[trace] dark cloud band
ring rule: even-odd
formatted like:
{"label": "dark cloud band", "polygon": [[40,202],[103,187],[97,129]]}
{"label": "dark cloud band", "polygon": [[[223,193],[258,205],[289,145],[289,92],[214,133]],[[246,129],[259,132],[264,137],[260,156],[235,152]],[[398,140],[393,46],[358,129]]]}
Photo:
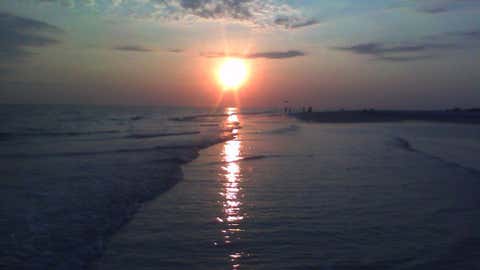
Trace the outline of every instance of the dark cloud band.
{"label": "dark cloud band", "polygon": [[476,0],[410,0],[415,3],[417,11],[426,13],[435,14],[439,14],[457,10],[466,8],[470,8],[474,6],[476,7],[480,7],[480,1]]}
{"label": "dark cloud band", "polygon": [[125,45],[121,46],[117,46],[112,49],[116,50],[121,51],[140,52],[152,52],[153,50],[142,46],[136,45]]}
{"label": "dark cloud band", "polygon": [[7,61],[31,55],[32,53],[26,49],[30,47],[44,47],[57,44],[59,41],[55,36],[64,32],[63,30],[53,25],[43,22],[6,13],[0,13],[0,59]]}
{"label": "dark cloud band", "polygon": [[416,44],[398,45],[388,46],[382,43],[365,43],[363,44],[359,44],[347,47],[334,47],[338,50],[350,51],[359,54],[380,55],[392,53],[407,53],[420,52],[435,49],[453,49],[457,46],[453,44],[440,44],[430,43]]}
{"label": "dark cloud band", "polygon": [[284,59],[304,56],[307,54],[306,53],[302,51],[296,50],[291,50],[287,51],[277,51],[261,52],[248,54],[244,54],[232,53],[228,54],[221,52],[214,52],[202,53],[201,55],[208,58],[232,57],[236,57],[240,58],[251,59],[263,58],[268,59]]}
{"label": "dark cloud band", "polygon": [[394,62],[399,62],[414,61],[433,58],[430,54],[431,51],[438,51],[459,49],[459,45],[448,43],[423,43],[411,44],[389,45],[381,43],[375,43],[364,43],[351,46],[341,47],[335,47],[332,49],[343,51],[348,51],[357,54],[374,56],[376,59]]}

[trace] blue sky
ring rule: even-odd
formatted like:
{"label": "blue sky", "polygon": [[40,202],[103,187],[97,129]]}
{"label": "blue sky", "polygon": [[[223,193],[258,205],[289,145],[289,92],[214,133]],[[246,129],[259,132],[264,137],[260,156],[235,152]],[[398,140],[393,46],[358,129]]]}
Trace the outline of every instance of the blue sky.
{"label": "blue sky", "polygon": [[251,67],[250,81],[239,93],[244,106],[274,106],[289,98],[294,104],[309,104],[321,109],[377,107],[375,108],[440,108],[458,106],[469,107],[480,106],[480,0],[386,0],[382,1],[338,0],[334,1],[320,0],[282,1],[270,0],[67,0],[8,0],[0,2],[0,103],[51,103],[189,105],[208,106],[214,104],[220,92],[212,75],[215,67],[225,54],[244,57]]}

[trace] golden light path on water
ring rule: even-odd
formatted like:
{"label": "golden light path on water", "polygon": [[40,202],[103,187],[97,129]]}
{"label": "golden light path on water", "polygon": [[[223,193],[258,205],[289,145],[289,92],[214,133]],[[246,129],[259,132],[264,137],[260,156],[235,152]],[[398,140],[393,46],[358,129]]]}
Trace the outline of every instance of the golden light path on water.
{"label": "golden light path on water", "polygon": [[[222,156],[222,160],[224,163],[220,177],[222,184],[222,189],[220,193],[222,200],[223,216],[217,218],[217,220],[225,225],[222,231],[225,245],[232,245],[233,242],[240,239],[239,233],[242,232],[242,222],[245,218],[245,214],[242,210],[242,187],[241,168],[239,161],[241,158],[241,142],[238,138],[239,119],[236,108],[227,108],[226,112],[229,115],[226,121],[225,126],[232,128],[232,132],[235,136],[234,140],[227,141],[224,145]],[[244,254],[240,251],[229,253],[229,259],[234,270],[240,267],[240,260]]]}

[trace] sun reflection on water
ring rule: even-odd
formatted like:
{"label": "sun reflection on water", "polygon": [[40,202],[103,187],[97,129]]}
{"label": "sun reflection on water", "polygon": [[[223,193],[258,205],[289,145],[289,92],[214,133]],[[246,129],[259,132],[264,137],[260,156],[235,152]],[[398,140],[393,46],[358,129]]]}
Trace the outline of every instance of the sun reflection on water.
{"label": "sun reflection on water", "polygon": [[[220,194],[222,198],[221,202],[223,210],[222,216],[216,217],[218,221],[224,224],[224,228],[222,231],[224,244],[230,246],[236,241],[240,239],[240,233],[243,231],[242,226],[242,222],[245,218],[245,214],[242,210],[242,187],[241,168],[238,161],[241,159],[241,149],[242,145],[238,137],[239,120],[236,108],[229,108],[225,111],[228,115],[225,126],[232,128],[232,133],[236,137],[232,140],[225,142],[222,157],[224,164],[221,175],[222,187]],[[233,248],[229,255],[229,260],[233,269],[239,269],[240,265],[240,261],[243,256],[243,252],[233,251]]]}

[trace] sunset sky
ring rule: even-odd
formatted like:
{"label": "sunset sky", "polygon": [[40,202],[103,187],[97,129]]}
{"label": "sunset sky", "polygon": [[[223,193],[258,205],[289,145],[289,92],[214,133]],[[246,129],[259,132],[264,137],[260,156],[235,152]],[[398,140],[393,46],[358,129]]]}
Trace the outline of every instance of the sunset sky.
{"label": "sunset sky", "polygon": [[480,0],[307,0],[293,1],[265,0],[10,0],[2,0],[0,4],[0,103],[175,105],[212,106],[222,90],[215,78],[215,69],[227,55],[245,58],[250,70],[248,80],[238,92],[243,106],[280,106],[284,99],[299,105],[311,105],[318,109],[359,108],[431,109],[457,106],[472,107],[480,105]]}

